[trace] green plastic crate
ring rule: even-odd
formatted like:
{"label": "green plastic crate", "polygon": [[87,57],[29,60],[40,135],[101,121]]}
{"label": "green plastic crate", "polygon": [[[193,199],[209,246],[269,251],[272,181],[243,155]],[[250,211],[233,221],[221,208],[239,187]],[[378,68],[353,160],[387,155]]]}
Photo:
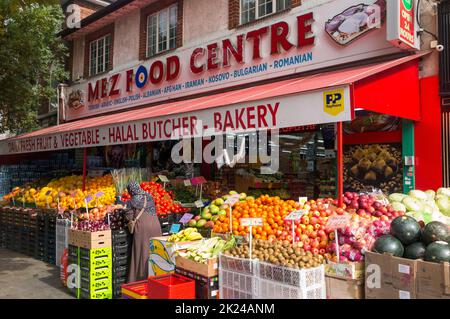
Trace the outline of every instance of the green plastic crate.
{"label": "green plastic crate", "polygon": [[80,289],[79,299],[112,299],[112,288],[111,286],[107,288],[101,288],[96,290]]}
{"label": "green plastic crate", "polygon": [[103,288],[108,288],[112,287],[112,282],[111,277],[105,276],[107,277],[101,277],[97,279],[91,280],[81,279],[81,289],[83,289],[91,291],[96,291]]}
{"label": "green plastic crate", "polygon": [[80,247],[79,252],[80,257],[85,258],[91,258],[107,257],[112,256],[112,247],[104,247],[106,248],[90,249],[81,248]]}
{"label": "green plastic crate", "polygon": [[112,267],[109,265],[105,265],[107,266],[102,266],[95,269],[81,267],[80,269],[81,275],[81,279],[94,280],[99,278],[106,277],[112,278]]}

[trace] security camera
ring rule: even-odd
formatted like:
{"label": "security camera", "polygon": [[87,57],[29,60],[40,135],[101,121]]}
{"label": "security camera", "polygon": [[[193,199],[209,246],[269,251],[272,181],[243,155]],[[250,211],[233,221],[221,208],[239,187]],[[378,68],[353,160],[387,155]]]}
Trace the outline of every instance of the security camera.
{"label": "security camera", "polygon": [[444,46],[439,44],[439,45],[436,46],[436,50],[439,52],[445,51],[444,50]]}

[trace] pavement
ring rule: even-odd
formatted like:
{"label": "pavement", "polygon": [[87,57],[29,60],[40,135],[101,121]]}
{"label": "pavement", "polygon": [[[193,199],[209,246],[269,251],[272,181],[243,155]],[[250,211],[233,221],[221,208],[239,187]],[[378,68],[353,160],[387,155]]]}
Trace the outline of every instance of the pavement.
{"label": "pavement", "polygon": [[0,299],[73,299],[74,297],[69,294],[66,288],[62,286],[59,277],[59,267],[40,261],[28,256],[2,248],[0,248]]}

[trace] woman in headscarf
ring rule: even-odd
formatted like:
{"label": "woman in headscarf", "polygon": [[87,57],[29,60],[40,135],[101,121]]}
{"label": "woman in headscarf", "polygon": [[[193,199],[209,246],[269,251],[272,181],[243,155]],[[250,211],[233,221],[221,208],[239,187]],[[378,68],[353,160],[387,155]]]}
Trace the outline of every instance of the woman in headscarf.
{"label": "woman in headscarf", "polygon": [[138,183],[133,181],[128,184],[127,188],[128,192],[131,196],[131,200],[127,202],[128,209],[127,218],[130,220],[134,220],[139,216],[134,226],[133,241],[130,267],[129,269],[128,282],[134,282],[147,279],[148,275],[148,264],[150,244],[150,237],[157,237],[162,235],[161,226],[158,218],[156,214],[156,208],[152,196],[143,190]]}

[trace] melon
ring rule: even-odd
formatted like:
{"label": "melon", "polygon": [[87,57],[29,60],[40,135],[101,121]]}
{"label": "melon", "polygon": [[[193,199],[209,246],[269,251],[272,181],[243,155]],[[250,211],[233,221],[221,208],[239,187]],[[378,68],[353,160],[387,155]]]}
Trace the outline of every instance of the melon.
{"label": "melon", "polygon": [[450,235],[450,232],[448,226],[441,222],[437,221],[433,221],[433,222],[428,223],[425,227],[422,232],[422,241],[427,245],[431,244],[432,242],[439,241],[446,241]]}
{"label": "melon", "polygon": [[400,240],[403,245],[409,245],[415,242],[419,241],[421,235],[421,231],[419,223],[413,218],[408,216],[399,216],[392,221],[390,228],[390,234]]}
{"label": "melon", "polygon": [[450,262],[450,245],[446,242],[440,241],[436,241],[427,246],[425,253],[424,260],[426,261],[439,263],[442,262]]}
{"label": "melon", "polygon": [[416,242],[406,247],[405,248],[404,252],[403,257],[409,259],[423,259],[425,254],[426,249],[426,245],[421,242]]}
{"label": "melon", "polygon": [[376,240],[373,247],[373,251],[381,254],[385,253],[389,253],[393,255],[398,257],[402,257],[404,253],[404,248],[402,244],[398,239],[391,235],[383,235]]}

